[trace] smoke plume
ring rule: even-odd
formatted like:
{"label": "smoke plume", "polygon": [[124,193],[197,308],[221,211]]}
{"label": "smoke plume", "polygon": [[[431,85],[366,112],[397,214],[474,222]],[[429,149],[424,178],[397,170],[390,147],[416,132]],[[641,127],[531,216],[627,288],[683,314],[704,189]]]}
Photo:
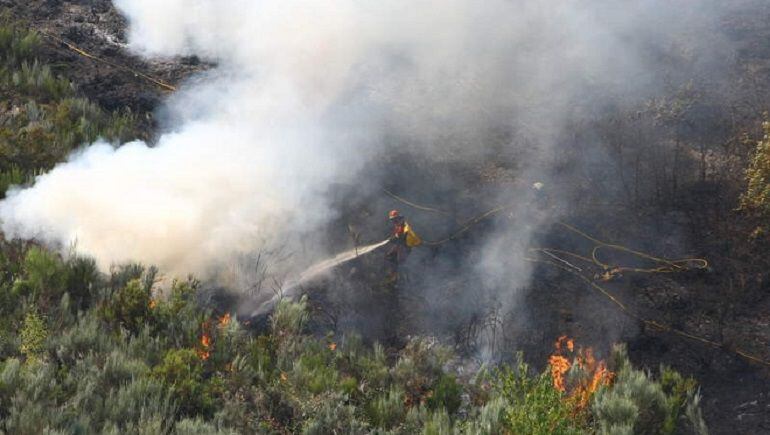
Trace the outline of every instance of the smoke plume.
{"label": "smoke plume", "polygon": [[[358,184],[363,188],[379,183],[362,170],[388,153],[409,153],[433,160],[463,162],[498,153],[522,152],[521,178],[548,182],[549,160],[569,120],[652,91],[661,84],[654,55],[669,43],[706,23],[710,16],[705,4],[693,9],[663,1],[547,0],[403,0],[381,1],[338,0],[323,2],[307,0],[114,0],[128,20],[130,48],[147,57],[160,58],[194,54],[216,63],[213,69],[188,81],[166,104],[164,132],[155,143],[89,144],[28,187],[12,190],[0,206],[3,233],[9,236],[36,239],[95,257],[102,268],[129,261],[157,265],[171,274],[211,274],[239,255],[280,250],[293,253],[296,264],[313,262],[327,253],[317,233],[338,216],[328,199],[336,184]],[[506,264],[511,243],[526,245],[536,219],[496,235],[474,266],[485,273],[485,285],[514,287],[527,283],[527,266]],[[500,149],[487,146],[491,131],[510,131],[513,138]],[[522,191],[514,189],[504,195],[514,201]]]}

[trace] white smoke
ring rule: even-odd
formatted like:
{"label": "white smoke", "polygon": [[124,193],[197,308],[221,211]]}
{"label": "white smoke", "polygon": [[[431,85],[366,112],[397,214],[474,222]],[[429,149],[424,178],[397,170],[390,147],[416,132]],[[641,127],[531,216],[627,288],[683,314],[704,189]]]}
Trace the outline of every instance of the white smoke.
{"label": "white smoke", "polygon": [[33,238],[58,246],[74,245],[79,252],[95,257],[102,268],[129,260],[156,265],[172,273],[204,273],[228,262],[234,255],[282,247],[314,257],[320,248],[300,242],[334,217],[324,196],[333,183],[360,179],[363,165],[383,152],[384,137],[398,137],[397,146],[443,158],[464,158],[485,149],[481,139],[489,128],[503,126],[535,132],[537,151],[547,151],[577,100],[643,88],[651,81],[632,34],[656,35],[646,28],[657,24],[656,2],[553,0],[365,0],[163,0],[114,0],[130,23],[130,48],[151,58],[195,54],[218,63],[215,69],[190,82],[168,101],[169,130],[152,146],[138,141],[118,147],[103,143],[88,146],[37,180],[32,187],[14,190],[0,206],[2,229],[7,236]]}

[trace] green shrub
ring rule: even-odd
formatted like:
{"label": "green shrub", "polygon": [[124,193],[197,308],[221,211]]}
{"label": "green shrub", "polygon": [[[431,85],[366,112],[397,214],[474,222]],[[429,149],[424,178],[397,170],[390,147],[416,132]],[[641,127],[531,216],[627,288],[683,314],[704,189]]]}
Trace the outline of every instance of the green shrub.
{"label": "green shrub", "polygon": [[[554,388],[549,372],[534,376],[524,363],[490,372],[483,369],[468,380],[445,372],[454,355],[434,339],[413,338],[397,353],[389,356],[378,343],[368,348],[355,336],[343,337],[336,346],[331,335],[316,337],[307,334],[307,301],[281,303],[271,321],[272,330],[254,337],[234,319],[225,325],[199,304],[197,280],[174,281],[164,297],[151,298],[157,271],[134,265],[115,268],[109,277],[98,274],[92,261],[72,257],[67,261],[37,247],[24,254],[7,251],[2,269],[23,275],[15,285],[18,295],[0,285],[18,306],[2,308],[11,332],[0,368],[0,429],[9,433],[305,433],[449,434],[548,433],[706,433],[694,381],[662,367],[658,380],[632,368],[622,348],[613,353],[612,367],[618,374],[616,384],[603,386],[595,396],[586,415],[573,415],[575,408],[569,397]],[[201,354],[200,336],[204,330],[212,337],[206,357]]]}
{"label": "green shrub", "polygon": [[150,305],[151,295],[138,278],[130,281],[113,295],[112,301],[104,309],[104,318],[109,321],[113,321],[117,322],[128,330],[135,334],[139,332],[150,316]]}
{"label": "green shrub", "polygon": [[216,426],[199,418],[191,419],[187,418],[176,423],[173,433],[179,435],[216,435],[235,434],[236,432],[218,429]]}
{"label": "green shrub", "polygon": [[42,433],[46,427],[55,426],[56,420],[62,417],[58,412],[56,400],[62,393],[61,387],[56,381],[57,367],[44,362],[32,365],[25,365],[17,371],[16,387],[11,393],[12,397],[7,412],[8,416],[4,421],[4,428],[8,433],[29,434]]}
{"label": "green shrub", "polygon": [[[168,341],[175,347],[192,347],[198,345],[201,331],[201,325],[209,319],[209,315],[199,307],[196,299],[198,288],[198,282],[193,280],[181,281],[175,280],[172,284],[169,295],[165,298],[159,296],[155,301],[155,305],[152,309],[154,333],[163,334]],[[149,294],[151,288],[150,279],[144,279],[144,285]]]}
{"label": "green shrub", "polygon": [[42,41],[38,33],[32,30],[23,29],[4,18],[0,20],[0,63],[6,67],[14,67],[26,62],[34,59],[37,54]]}
{"label": "green shrub", "polygon": [[368,417],[374,426],[386,429],[392,428],[400,424],[406,414],[405,403],[405,395],[402,389],[394,386],[388,391],[375,398],[369,405],[368,410]]}
{"label": "green shrub", "polygon": [[582,429],[572,417],[571,413],[572,409],[563,398],[563,394],[553,387],[553,381],[549,372],[534,376],[529,375],[529,367],[520,360],[518,365],[514,368],[503,368],[500,374],[501,390],[501,395],[510,404],[505,416],[505,426],[511,433],[546,434],[575,434],[582,433]]}
{"label": "green shrub", "polygon": [[321,435],[338,433],[339,434],[361,435],[371,433],[366,423],[359,420],[356,415],[356,407],[345,404],[343,398],[338,396],[332,396],[327,400],[323,400],[320,407],[314,411],[312,416],[304,423],[301,432],[307,435]]}
{"label": "green shrub", "polygon": [[454,414],[461,405],[461,398],[462,388],[457,382],[454,376],[443,374],[433,388],[432,393],[428,399],[427,404],[430,409],[435,410],[443,408],[447,410],[450,414]]}
{"label": "green shrub", "polygon": [[4,419],[8,417],[8,411],[11,405],[11,399],[13,398],[15,391],[19,388],[21,381],[21,370],[22,366],[20,361],[15,358],[10,358],[1,362],[0,363],[0,418]]}
{"label": "green shrub", "polygon": [[762,140],[758,141],[752,154],[750,163],[745,175],[747,186],[746,190],[741,197],[741,209],[755,211],[765,216],[770,215],[770,121],[765,121],[762,126],[764,133]]}
{"label": "green shrub", "polygon": [[74,301],[73,309],[78,310],[83,310],[89,308],[96,298],[96,290],[100,283],[100,277],[96,263],[93,259],[81,256],[73,255],[66,263],[67,270],[66,279],[66,291]]}
{"label": "green shrub", "polygon": [[0,93],[13,109],[0,111],[0,167],[0,196],[4,195],[9,186],[27,181],[33,176],[63,160],[74,150],[83,145],[93,143],[99,138],[111,143],[124,143],[139,137],[137,117],[128,109],[111,112],[105,110],[87,99],[77,97],[74,85],[66,78],[56,72],[53,67],[37,58],[41,41],[40,36],[35,32],[11,23],[0,17]]}
{"label": "green shrub", "polygon": [[107,357],[102,366],[100,373],[100,381],[104,386],[111,387],[117,387],[136,379],[143,377],[149,373],[149,367],[140,359],[134,358],[116,349],[115,348]]}
{"label": "green shrub", "polygon": [[45,249],[38,247],[33,247],[27,251],[24,262],[25,277],[23,281],[16,283],[16,289],[22,293],[27,293],[31,296],[33,301],[37,301],[42,307],[47,308],[49,303],[62,295],[64,291],[66,282],[66,267],[58,256]]}
{"label": "green shrub", "polygon": [[616,368],[616,378],[612,388],[601,388],[594,397],[591,407],[596,421],[598,432],[604,434],[626,433],[633,434],[673,434],[686,432],[692,429],[703,430],[705,426],[697,411],[692,409],[687,413],[688,406],[696,401],[695,381],[684,378],[667,368],[661,368],[661,382],[656,382],[648,373],[633,368],[629,362],[624,346],[616,346],[613,352],[613,358]]}
{"label": "green shrub", "polygon": [[661,430],[662,434],[671,434],[678,433],[680,426],[680,419],[684,418],[687,405],[693,400],[697,390],[697,384],[695,380],[691,378],[685,378],[677,372],[663,365],[660,369],[660,382],[661,388],[666,396],[666,417]]}
{"label": "green shrub", "polygon": [[692,425],[693,432],[697,435],[708,435],[709,432],[701,411],[700,404],[701,397],[699,392],[695,392],[690,398],[687,403],[685,412],[686,417]]}
{"label": "green shrub", "polygon": [[468,435],[492,435],[504,432],[504,420],[507,409],[507,403],[502,397],[496,397],[488,402],[480,408],[476,417],[465,424],[465,426],[461,432]]}
{"label": "green shrub", "polygon": [[392,371],[392,376],[398,384],[404,386],[408,402],[413,403],[420,403],[427,399],[427,395],[432,393],[431,389],[437,380],[444,375],[443,368],[452,355],[450,350],[436,343],[434,339],[422,338],[414,338],[406,345]]}
{"label": "green shrub", "polygon": [[[0,164],[0,170],[8,171],[16,167],[24,174],[26,179],[42,170],[46,170],[67,157],[72,151],[85,144],[90,144],[101,138],[111,143],[125,142],[137,137],[136,118],[130,111],[107,113],[88,100],[81,98],[55,98],[50,101],[31,94],[26,103],[17,105],[19,112],[0,123],[0,152],[5,158]],[[46,93],[65,93],[54,88],[63,86],[62,82],[45,77],[46,71],[36,73],[37,69],[25,69],[16,73],[15,78],[26,86],[32,86],[27,81],[39,79],[23,74],[42,74],[44,81],[39,85],[50,89]]]}
{"label": "green shrub", "polygon": [[450,435],[454,432],[452,424],[448,414],[445,409],[441,409],[429,415],[429,418],[425,422],[422,433],[425,435]]}
{"label": "green shrub", "polygon": [[338,388],[339,391],[349,396],[353,396],[356,392],[358,388],[358,381],[354,377],[346,376],[339,381]]}
{"label": "green shrub", "polygon": [[113,266],[110,271],[109,280],[109,287],[114,290],[117,290],[126,286],[131,280],[141,280],[145,272],[145,267],[139,264],[130,263],[132,264],[125,264],[117,266]]}
{"label": "green shrub", "polygon": [[271,336],[263,335],[259,335],[256,339],[252,340],[248,346],[247,351],[248,359],[250,366],[256,374],[260,381],[264,383],[268,382],[273,376],[275,368],[275,344]]}
{"label": "green shrub", "polygon": [[170,387],[183,415],[192,416],[200,414],[208,415],[212,412],[213,401],[208,386],[204,383],[202,362],[194,349],[172,349],[167,352],[159,366],[153,368],[153,375]]}
{"label": "green shrub", "polygon": [[380,389],[384,388],[389,376],[389,370],[384,348],[379,343],[375,343],[371,351],[363,355],[355,361],[355,369],[362,382],[364,382],[373,389]]}
{"label": "green shrub", "polygon": [[337,385],[337,372],[334,367],[330,366],[321,352],[316,351],[315,353],[307,353],[299,357],[298,361],[294,365],[290,378],[295,385],[300,385],[305,389],[312,394],[318,394],[331,389]]}
{"label": "green shrub", "polygon": [[93,310],[80,315],[76,323],[70,327],[63,330],[52,336],[49,342],[54,354],[59,363],[65,365],[73,365],[76,361],[86,357],[89,353],[106,354],[116,346],[114,335],[105,333],[104,326],[99,319]]}
{"label": "green shrub", "polygon": [[308,320],[307,298],[303,297],[299,302],[295,303],[288,301],[282,301],[277,305],[276,309],[271,318],[271,331],[279,339],[286,337],[293,337],[301,334]]}
{"label": "green shrub", "polygon": [[20,333],[21,339],[21,352],[25,357],[28,363],[40,361],[44,357],[45,342],[48,337],[48,332],[44,321],[36,311],[29,311],[26,316]]}
{"label": "green shrub", "polygon": [[5,198],[6,193],[11,186],[18,185],[22,184],[27,181],[27,176],[18,166],[12,165],[8,169],[4,170],[0,170],[0,199]]}
{"label": "green shrub", "polygon": [[11,83],[17,92],[46,100],[56,100],[70,95],[73,91],[71,83],[66,79],[60,76],[55,76],[49,65],[41,64],[39,61],[35,60],[31,62],[24,61],[20,66],[11,76]]}

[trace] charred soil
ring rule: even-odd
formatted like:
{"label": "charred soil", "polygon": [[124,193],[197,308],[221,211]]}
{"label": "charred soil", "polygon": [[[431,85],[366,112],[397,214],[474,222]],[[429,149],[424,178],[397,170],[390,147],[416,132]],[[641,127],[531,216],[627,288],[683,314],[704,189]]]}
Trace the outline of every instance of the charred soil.
{"label": "charred soil", "polygon": [[[586,242],[560,230],[555,219],[568,221],[600,239],[666,258],[695,257],[709,260],[709,269],[668,274],[624,273],[597,281],[638,315],[722,344],[720,349],[651,328],[631,317],[572,273],[546,265],[533,265],[533,280],[524,288],[510,290],[520,310],[500,313],[497,301],[485,299],[481,284],[462,274],[463,268],[481,254],[483,235],[497,226],[533,221],[512,213],[502,213],[475,225],[472,230],[442,245],[415,249],[397,286],[385,283],[381,251],[362,257],[334,270],[332,276],[305,286],[315,311],[315,330],[359,333],[397,349],[408,335],[435,335],[469,356],[508,359],[519,349],[535,364],[544,365],[558,336],[567,334],[605,354],[613,342],[627,342],[633,362],[653,370],[663,363],[697,379],[702,387],[704,414],[713,433],[770,433],[770,371],[733,353],[736,347],[770,362],[770,268],[766,258],[768,242],[749,238],[756,221],[735,211],[739,194],[748,147],[738,139],[746,135],[756,139],[762,111],[770,108],[770,44],[770,8],[754,2],[736,2],[734,17],[721,24],[739,47],[728,101],[718,108],[714,130],[723,140],[697,152],[698,138],[684,135],[676,140],[691,144],[691,165],[659,170],[655,148],[622,158],[628,150],[607,140],[606,160],[599,163],[609,172],[621,174],[606,180],[598,176],[596,168],[565,156],[552,190],[577,205],[569,210],[542,208],[543,223],[533,244],[586,254]],[[46,59],[78,86],[78,91],[110,110],[128,108],[141,115],[149,136],[158,126],[153,114],[169,91],[123,69],[80,55],[61,41],[65,41],[95,56],[174,85],[209,66],[197,58],[142,60],[126,50],[126,22],[108,1],[0,0],[0,4],[11,16],[46,34]],[[332,227],[349,229],[330,233],[330,245],[350,248],[361,234],[385,236],[384,212],[391,208],[405,208],[419,234],[438,239],[458,228],[458,224],[499,204],[501,193],[534,180],[518,180],[516,163],[492,157],[466,166],[412,162],[418,171],[403,165],[387,178],[400,180],[385,187],[419,202],[422,198],[451,212],[449,217],[405,205],[379,191],[358,193],[356,202],[346,201],[345,189],[354,190],[355,186],[339,187],[341,217]],[[636,119],[611,119],[612,128],[639,127]],[[452,178],[451,189],[430,190],[441,178]],[[680,154],[679,142],[661,140],[667,152]],[[639,260],[609,256],[605,261],[617,264]],[[706,109],[681,122],[698,122]],[[575,155],[581,152],[579,138],[573,137]],[[723,89],[706,98],[721,99]],[[601,126],[582,126],[596,134]],[[394,169],[380,166],[379,175]]]}

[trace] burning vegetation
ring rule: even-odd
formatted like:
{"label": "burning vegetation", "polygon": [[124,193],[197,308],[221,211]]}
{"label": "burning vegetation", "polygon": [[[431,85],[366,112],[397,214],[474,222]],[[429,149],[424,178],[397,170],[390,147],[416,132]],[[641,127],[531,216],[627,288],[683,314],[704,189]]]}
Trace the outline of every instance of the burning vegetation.
{"label": "burning vegetation", "polygon": [[210,356],[210,350],[212,342],[210,330],[210,322],[205,322],[202,326],[202,332],[200,338],[200,345],[197,351],[199,358],[203,360],[207,360]]}
{"label": "burning vegetation", "polygon": [[590,347],[585,349],[579,348],[575,351],[574,340],[562,335],[555,343],[555,352],[549,358],[550,371],[554,388],[565,394],[565,398],[574,408],[574,415],[585,411],[599,387],[611,385],[614,375],[607,367],[605,361],[595,359],[593,351]]}
{"label": "burning vegetation", "polygon": [[197,350],[198,357],[202,360],[208,360],[211,355],[212,344],[212,334],[216,335],[216,334],[229,326],[232,319],[231,314],[228,312],[216,319],[216,326],[219,331],[215,330],[212,330],[212,321],[210,320],[205,321],[201,326],[201,331],[199,343],[199,347]]}
{"label": "burning vegetation", "polygon": [[[123,28],[126,21],[108,1],[7,1],[18,22],[0,16],[0,355],[0,433],[148,433],[699,434],[729,432],[753,433],[767,427],[768,314],[770,186],[770,73],[770,8],[761,1],[706,2],[674,23],[654,11],[616,15],[610,2],[524,1],[511,17],[464,0],[427,8],[435,33],[394,16],[390,26],[357,8],[378,2],[346,2],[340,17],[317,5],[278,38],[232,39],[285,21],[241,22],[246,13],[226,14],[229,2],[199,1],[214,21],[177,20],[182,14],[170,14],[164,27],[151,1],[116,0],[130,22],[189,36],[194,47],[170,47],[186,40]],[[426,240],[405,244],[385,259],[387,214],[395,206],[410,219],[394,236],[412,226]],[[125,54],[125,32],[158,37],[142,48],[168,56],[160,63]],[[165,83],[204,67],[211,74],[178,88]],[[217,280],[240,255],[258,257],[230,278]],[[154,113],[196,122],[156,129]],[[178,91],[159,113],[147,94]],[[254,83],[253,53],[269,54],[256,67],[273,79]],[[686,374],[701,375],[714,399],[701,402],[698,382]],[[158,81],[140,71],[182,65]],[[157,263],[168,278],[160,288],[159,270],[125,260]],[[188,54],[190,48],[221,57],[203,60]],[[729,56],[707,50],[702,46],[729,47]],[[112,146],[152,136],[157,142]],[[563,335],[561,331],[579,331],[580,343]],[[279,1],[265,1],[279,11],[289,8]],[[490,2],[507,10],[520,2]]]}

